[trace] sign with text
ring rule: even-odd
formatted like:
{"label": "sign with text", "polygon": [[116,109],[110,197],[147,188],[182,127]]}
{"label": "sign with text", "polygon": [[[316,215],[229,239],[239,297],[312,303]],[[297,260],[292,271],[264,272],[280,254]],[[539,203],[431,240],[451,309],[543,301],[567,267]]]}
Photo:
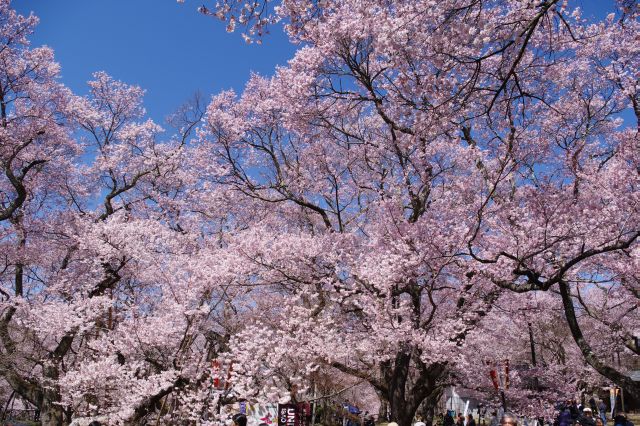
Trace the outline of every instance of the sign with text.
{"label": "sign with text", "polygon": [[299,426],[300,424],[298,410],[296,404],[278,404],[278,426]]}

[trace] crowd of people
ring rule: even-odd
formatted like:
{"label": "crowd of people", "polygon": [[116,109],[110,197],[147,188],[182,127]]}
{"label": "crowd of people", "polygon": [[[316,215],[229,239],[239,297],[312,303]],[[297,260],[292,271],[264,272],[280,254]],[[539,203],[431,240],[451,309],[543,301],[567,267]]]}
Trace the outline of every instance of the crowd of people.
{"label": "crowd of people", "polygon": [[[557,405],[558,412],[553,422],[542,418],[534,419],[519,419],[514,415],[508,413],[504,414],[493,411],[486,418],[483,411],[478,421],[480,426],[525,426],[635,426],[628,418],[624,412],[618,411],[610,419],[608,408],[604,401],[597,401],[591,397],[586,405],[573,400],[568,400]],[[464,414],[449,411],[434,418],[433,426],[476,426],[476,420],[472,414],[462,415]],[[427,426],[424,422],[418,417],[413,426]],[[388,425],[393,426],[393,422]]]}
{"label": "crowd of people", "polygon": [[[484,416],[479,421],[481,426],[526,426],[533,425],[542,426],[546,425],[561,426],[634,426],[624,413],[618,412],[609,420],[606,403],[600,401],[599,405],[592,397],[588,406],[575,401],[566,401],[558,405],[558,414],[553,422],[548,422],[541,418],[533,420],[529,419],[519,421],[517,416],[507,413],[500,415],[494,410],[486,420]],[[375,426],[376,422],[373,416],[366,412],[360,417],[361,413],[358,408],[350,404],[344,404],[343,418],[339,420],[343,425],[352,426]],[[472,414],[463,415],[462,413],[447,412],[438,416],[432,424],[439,426],[477,426],[476,420]],[[229,424],[236,426],[247,426],[247,417],[243,414],[236,414],[230,420]],[[428,426],[421,418],[417,417],[413,426]],[[397,426],[397,423],[391,422],[386,426]],[[261,426],[267,426],[264,422]]]}
{"label": "crowd of people", "polygon": [[607,412],[607,407],[604,401],[596,402],[594,398],[590,398],[588,407],[574,400],[565,402],[558,407],[558,413],[553,426],[606,426],[610,420],[612,421],[613,426],[633,426],[633,424],[626,416],[623,412],[617,412],[613,417],[613,419],[608,419]]}

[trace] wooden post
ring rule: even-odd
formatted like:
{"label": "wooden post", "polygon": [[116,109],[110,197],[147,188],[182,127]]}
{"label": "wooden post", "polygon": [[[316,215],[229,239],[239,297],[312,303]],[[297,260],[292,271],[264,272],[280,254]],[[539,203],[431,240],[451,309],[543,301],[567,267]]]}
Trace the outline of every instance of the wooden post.
{"label": "wooden post", "polygon": [[316,406],[317,402],[316,398],[317,394],[317,385],[314,379],[313,388],[313,394],[312,411],[311,426],[315,426],[316,410]]}

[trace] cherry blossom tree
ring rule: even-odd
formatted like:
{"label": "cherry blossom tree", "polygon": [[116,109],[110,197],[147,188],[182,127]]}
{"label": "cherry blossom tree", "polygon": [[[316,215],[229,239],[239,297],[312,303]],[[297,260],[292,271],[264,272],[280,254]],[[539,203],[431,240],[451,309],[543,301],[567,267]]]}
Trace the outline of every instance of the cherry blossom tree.
{"label": "cherry blossom tree", "polygon": [[[55,398],[49,388],[35,385],[31,378],[33,365],[19,354],[29,345],[14,336],[12,325],[20,321],[21,303],[31,292],[39,271],[30,267],[30,258],[45,258],[50,255],[44,250],[31,250],[32,244],[38,247],[34,234],[45,232],[45,219],[39,214],[54,208],[55,201],[63,197],[66,180],[73,168],[72,160],[80,152],[69,132],[69,114],[74,108],[75,98],[56,80],[60,68],[53,60],[53,53],[49,48],[28,49],[27,37],[38,20],[34,16],[22,17],[9,8],[9,1],[1,1],[0,6],[0,63],[0,153],[3,173],[0,179],[0,231],[3,257],[2,284],[2,316],[0,320],[0,336],[3,345],[2,364],[2,375],[14,390],[46,411],[56,409],[50,405]],[[47,368],[42,373],[55,378],[55,371]]]}
{"label": "cherry blossom tree", "polygon": [[[159,141],[163,128],[144,118],[141,89],[118,82],[103,73],[95,73],[87,98],[74,97],[58,80],[59,69],[49,48],[30,49],[27,38],[38,20],[17,15],[6,1],[0,2],[0,81],[2,178],[0,182],[2,267],[0,277],[2,296],[0,326],[0,373],[12,390],[38,409],[44,425],[68,424],[73,416],[108,416],[110,424],[142,422],[169,393],[176,395],[188,388],[198,398],[210,371],[208,362],[217,341],[213,324],[196,333],[201,322],[215,323],[212,316],[220,299],[210,276],[222,277],[196,258],[216,258],[209,244],[200,240],[202,226],[193,227],[182,207],[195,173],[182,167],[184,143],[202,114],[197,108],[182,109],[172,122],[178,126],[176,135]],[[184,404],[182,415],[192,406]],[[192,275],[196,269],[205,275]]]}
{"label": "cherry blossom tree", "polygon": [[[561,300],[546,293],[529,294],[527,303],[522,303],[522,296],[513,294],[503,297],[482,325],[489,328],[470,335],[468,344],[473,346],[474,358],[470,359],[471,368],[461,369],[456,378],[459,387],[473,391],[496,409],[501,408],[505,401],[508,410],[533,418],[544,417],[553,422],[557,414],[555,403],[571,398],[578,393],[604,384],[600,375],[584,362],[577,346],[572,344],[569,327],[563,322]],[[500,329],[500,334],[491,331]],[[504,402],[501,393],[505,396]]]}
{"label": "cherry blossom tree", "polygon": [[[573,338],[586,362],[598,373],[638,395],[638,384],[606,360],[614,348],[637,352],[633,337],[637,324],[637,259],[638,215],[638,129],[630,121],[638,121],[638,11],[625,2],[602,22],[590,23],[565,2],[458,2],[313,2],[302,0],[278,3],[262,2],[237,11],[227,2],[211,13],[231,23],[249,23],[249,36],[259,34],[263,25],[282,20],[292,40],[303,45],[292,60],[271,79],[253,77],[241,98],[226,92],[215,98],[209,108],[205,139],[224,167],[216,181],[245,196],[262,237],[241,252],[259,267],[251,280],[262,285],[281,284],[289,293],[279,305],[279,324],[252,324],[248,332],[286,341],[280,352],[263,353],[253,347],[244,363],[256,366],[246,376],[275,380],[274,368],[290,365],[289,376],[304,382],[304,365],[326,364],[368,379],[391,402],[393,418],[406,425],[418,401],[433,395],[453,364],[465,365],[463,342],[502,295],[501,289],[517,292],[548,292],[557,296]],[[606,347],[597,341],[601,332],[617,336]],[[610,321],[610,305],[619,309],[624,322]],[[411,386],[429,382],[424,394]]]}
{"label": "cherry blossom tree", "polygon": [[254,41],[280,20],[299,49],[287,66],[278,68],[272,77],[252,76],[243,93],[221,92],[203,109],[198,99],[176,112],[165,128],[145,117],[142,89],[96,72],[86,97],[75,96],[59,82],[59,69],[49,48],[30,48],[27,39],[38,19],[16,15],[7,0],[0,0],[0,247],[0,376],[17,394],[40,410],[43,424],[60,425],[80,417],[104,419],[111,424],[198,422],[215,425],[221,405],[237,401],[296,401],[329,396],[314,394],[314,381],[327,375],[367,390],[366,402],[375,395],[401,426],[409,425],[418,407],[434,408],[447,385],[462,385],[495,399],[486,363],[510,359],[514,380],[506,395],[511,405],[522,413],[541,415],[546,403],[584,382],[613,381],[637,395],[639,385],[608,360],[619,351],[637,356],[639,130],[638,10],[626,1],[602,22],[589,22],[564,2],[428,0],[371,2],[294,0],[238,4],[229,1],[200,11],[226,20],[230,27],[248,25],[246,37]]}

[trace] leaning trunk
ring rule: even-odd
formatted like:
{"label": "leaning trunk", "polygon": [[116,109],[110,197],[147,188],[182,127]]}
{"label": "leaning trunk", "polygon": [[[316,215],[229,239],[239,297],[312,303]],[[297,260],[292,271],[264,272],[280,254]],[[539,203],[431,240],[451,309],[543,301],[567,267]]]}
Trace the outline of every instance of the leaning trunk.
{"label": "leaning trunk", "polygon": [[37,405],[40,411],[41,426],[62,426],[70,423],[70,413],[68,414],[64,409],[60,403],[60,394],[54,389],[46,389],[42,392],[42,396]]}
{"label": "leaning trunk", "polygon": [[635,398],[640,399],[640,381],[634,380],[629,376],[602,361],[594,351],[584,336],[578,322],[572,300],[570,286],[565,282],[560,280],[559,287],[563,303],[563,305],[566,319],[573,338],[587,363],[603,376],[619,386]]}

